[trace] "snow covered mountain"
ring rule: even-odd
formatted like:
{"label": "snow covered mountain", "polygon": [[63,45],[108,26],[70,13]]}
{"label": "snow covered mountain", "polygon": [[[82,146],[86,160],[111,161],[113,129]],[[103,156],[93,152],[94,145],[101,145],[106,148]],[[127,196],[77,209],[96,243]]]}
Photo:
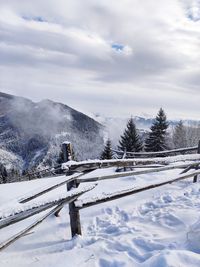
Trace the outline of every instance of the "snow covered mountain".
{"label": "snow covered mountain", "polygon": [[[21,170],[38,166],[50,166],[56,163],[60,150],[61,143],[68,140],[72,143],[77,160],[97,158],[102,150],[104,142],[108,136],[112,139],[113,146],[116,146],[121,135],[125,129],[128,118],[121,118],[103,117],[96,115],[92,118],[73,109],[66,105],[48,100],[44,100],[38,103],[35,103],[28,99],[3,93],[0,93],[0,163],[10,169],[13,167]],[[133,117],[137,127],[142,135],[145,136],[154,119],[147,117],[137,117]],[[195,121],[185,121],[184,124],[191,125]],[[170,125],[175,125],[177,121],[170,121]]]}
{"label": "snow covered mountain", "polygon": [[0,93],[0,163],[4,164],[8,168],[15,167],[19,169],[24,169],[34,167],[40,164],[49,166],[55,163],[60,151],[60,146],[63,141],[70,141],[73,145],[76,156],[79,159],[96,158],[101,151],[103,144],[103,133],[104,129],[102,125],[91,118],[73,109],[66,105],[48,100],[45,100],[38,103],[35,103],[28,99],[3,93]]}

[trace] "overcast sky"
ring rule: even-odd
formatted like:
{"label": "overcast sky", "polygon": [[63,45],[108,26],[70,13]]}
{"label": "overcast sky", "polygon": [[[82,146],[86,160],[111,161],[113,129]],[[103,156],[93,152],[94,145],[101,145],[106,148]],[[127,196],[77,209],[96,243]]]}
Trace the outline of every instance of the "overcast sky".
{"label": "overcast sky", "polygon": [[126,117],[145,114],[155,116],[159,107],[163,107],[170,118],[189,118],[200,119],[199,113],[200,109],[200,0],[76,0],[0,0],[0,87],[1,91],[31,98],[34,102],[47,98],[65,103],[79,110],[96,113],[101,113],[108,116]]}

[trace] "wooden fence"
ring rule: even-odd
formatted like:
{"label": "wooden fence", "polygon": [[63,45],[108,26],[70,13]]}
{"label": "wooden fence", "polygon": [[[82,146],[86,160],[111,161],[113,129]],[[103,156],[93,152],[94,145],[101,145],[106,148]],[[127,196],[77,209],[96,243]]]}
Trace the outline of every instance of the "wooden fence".
{"label": "wooden fence", "polygon": [[133,157],[145,157],[150,158],[148,157],[163,156],[167,156],[179,154],[184,154],[194,152],[200,153],[200,140],[198,146],[191,147],[185,148],[181,148],[177,149],[169,150],[154,152],[133,152],[121,151],[113,149],[112,151],[115,152],[115,153],[123,156],[126,155],[126,158]]}
{"label": "wooden fence", "polygon": [[[96,205],[138,193],[155,188],[193,177],[193,182],[197,182],[197,178],[200,173],[199,167],[200,165],[200,155],[186,155],[182,157],[160,158],[138,159],[107,160],[101,161],[75,162],[67,162],[63,166],[59,167],[67,171],[68,176],[58,183],[46,187],[42,189],[38,190],[18,199],[19,203],[23,204],[22,209],[13,213],[8,211],[6,216],[0,218],[0,229],[4,228],[11,225],[42,212],[47,210],[47,213],[26,228],[0,244],[0,250],[6,247],[23,236],[43,221],[49,216],[54,214],[58,217],[59,212],[65,204],[69,204],[69,212],[71,231],[72,237],[76,235],[81,235],[81,229],[80,210]],[[165,171],[175,169],[183,169],[180,174],[180,175],[172,179],[165,180],[165,181],[138,188],[134,187],[127,190],[123,190],[104,195],[95,199],[78,200],[79,196],[93,189],[96,185],[91,183],[107,179],[115,179],[123,177],[146,174]],[[67,194],[63,197],[58,196],[58,197],[46,202],[37,204],[31,207],[29,204],[26,208],[26,203],[59,187],[65,184],[67,185]],[[85,178],[85,173],[99,168],[116,167],[128,167],[134,167],[134,170],[106,175],[101,176],[99,175],[94,175],[89,178]],[[71,147],[68,142],[62,146],[67,151],[64,153],[66,162],[71,159]],[[179,152],[196,151],[200,154],[200,141],[198,147],[178,150]],[[78,189],[81,183],[89,183],[89,184],[84,185],[82,189]],[[185,160],[193,161],[193,163],[184,163]],[[166,151],[165,156],[172,152]],[[188,173],[190,169],[194,169],[192,172]],[[142,166],[143,170],[139,170]]]}

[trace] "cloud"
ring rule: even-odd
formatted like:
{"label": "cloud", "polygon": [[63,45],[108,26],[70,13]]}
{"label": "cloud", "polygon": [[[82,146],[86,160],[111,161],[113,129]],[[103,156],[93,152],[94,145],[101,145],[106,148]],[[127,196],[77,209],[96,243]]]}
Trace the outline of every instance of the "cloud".
{"label": "cloud", "polygon": [[95,1],[89,0],[61,0],[55,1],[51,0],[33,1],[1,0],[0,5],[1,10],[0,25],[0,88],[5,91],[30,97],[36,100],[43,98],[49,98],[61,101],[83,110],[102,112],[107,114],[129,116],[132,112],[139,114],[143,112],[153,113],[157,107],[165,106],[170,116],[181,117],[196,116],[198,105],[195,101],[199,95],[200,54],[199,49],[200,22],[199,1],[179,0],[158,1],[154,0]]}

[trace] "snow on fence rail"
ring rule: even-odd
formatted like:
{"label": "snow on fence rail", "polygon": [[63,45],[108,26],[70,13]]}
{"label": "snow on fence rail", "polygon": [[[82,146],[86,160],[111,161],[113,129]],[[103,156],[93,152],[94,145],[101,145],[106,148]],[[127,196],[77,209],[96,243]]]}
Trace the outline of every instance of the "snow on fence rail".
{"label": "snow on fence rail", "polygon": [[95,176],[87,178],[82,177],[78,177],[77,180],[78,183],[92,182],[97,181],[111,179],[130,176],[139,175],[145,174],[158,172],[175,169],[184,168],[188,168],[189,166],[189,169],[194,168],[196,168],[199,164],[200,166],[200,161],[198,161],[192,164],[190,163],[188,163],[176,165],[152,168],[151,169],[135,171],[131,171],[120,173],[110,174],[112,175]]}
{"label": "snow on fence rail", "polygon": [[45,220],[46,218],[55,213],[60,209],[62,208],[64,204],[60,204],[58,205],[43,216],[27,227],[21,231],[11,237],[0,244],[0,250],[4,249],[5,248],[11,244],[16,241],[21,237],[23,236],[35,227]]}
{"label": "snow on fence rail", "polygon": [[67,183],[68,183],[76,178],[81,177],[79,176],[83,175],[82,173],[78,174],[76,172],[76,174],[66,177],[64,180],[56,184],[49,186],[45,187],[47,188],[38,189],[38,190],[28,194],[28,195],[22,197],[18,199],[18,202],[23,204],[24,203],[28,202],[34,199],[35,198],[36,198],[61,186]]}
{"label": "snow on fence rail", "polygon": [[200,170],[187,174],[183,174],[173,179],[172,179],[162,182],[150,185],[140,188],[134,188],[126,190],[119,191],[114,193],[106,194],[106,196],[96,197],[96,199],[91,198],[93,199],[80,200],[76,201],[75,204],[76,208],[80,210],[81,209],[93,206],[99,204],[114,200],[127,196],[151,189],[175,182],[193,177],[200,174]]}
{"label": "snow on fence rail", "polygon": [[180,155],[176,156],[151,158],[147,159],[140,158],[128,159],[121,159],[101,160],[91,160],[79,162],[71,161],[62,164],[62,168],[71,172],[76,172],[78,171],[83,172],[93,170],[100,168],[117,167],[117,168],[122,167],[133,167],[139,165],[143,165],[143,166],[147,165],[156,164],[168,165],[171,163],[190,161],[195,161],[200,160],[200,154],[188,154],[186,155]]}
{"label": "snow on fence rail", "polygon": [[21,210],[18,206],[16,210],[16,211],[12,209],[10,211],[6,209],[6,216],[2,216],[0,219],[0,229],[30,217],[41,212],[42,212],[55,206],[72,202],[84,193],[85,193],[93,189],[96,185],[92,185],[86,186],[82,189],[75,189],[71,191],[67,192],[66,196],[64,197],[59,197],[55,199],[55,198],[49,201],[37,204],[34,204],[27,207],[23,207],[22,205]]}
{"label": "snow on fence rail", "polygon": [[49,176],[56,176],[63,175],[63,173],[59,174],[57,173],[62,171],[61,166],[61,164],[58,165],[50,168],[46,168],[41,170],[36,171],[28,172],[25,174],[21,176],[20,177],[21,180],[24,180],[24,178],[28,178],[30,180],[34,178],[38,178],[45,177],[48,175]]}
{"label": "snow on fence rail", "polygon": [[200,144],[197,146],[185,148],[182,148],[178,149],[168,150],[156,152],[135,152],[121,151],[113,149],[111,150],[114,152],[118,154],[124,155],[125,153],[127,156],[144,157],[149,157],[158,156],[160,155],[165,156],[178,153],[184,153],[198,151]]}

